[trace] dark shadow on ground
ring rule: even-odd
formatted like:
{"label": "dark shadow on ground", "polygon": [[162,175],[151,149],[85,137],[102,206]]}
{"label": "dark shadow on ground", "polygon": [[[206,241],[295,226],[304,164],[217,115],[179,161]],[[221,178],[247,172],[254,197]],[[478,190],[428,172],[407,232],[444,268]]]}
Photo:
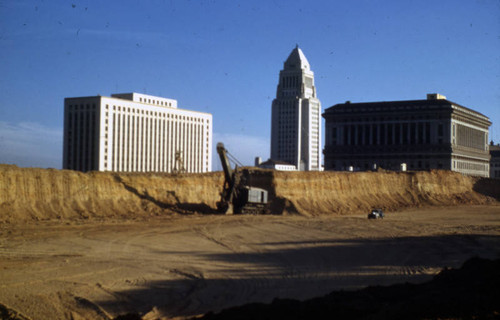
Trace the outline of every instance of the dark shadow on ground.
{"label": "dark shadow on ground", "polygon": [[461,269],[455,270],[445,269],[430,281],[422,284],[399,284],[386,287],[376,286],[353,292],[336,291],[325,296],[304,301],[276,299],[270,304],[255,303],[224,310],[217,314],[210,313],[201,318],[206,320],[281,319],[293,320],[298,319],[470,319],[498,319],[500,315],[500,259],[494,260],[488,260],[477,258],[473,258],[465,262]]}
{"label": "dark shadow on ground", "polygon": [[203,203],[179,203],[174,206],[174,208],[180,209],[176,211],[193,213],[210,214],[222,214],[215,209]]}
{"label": "dark shadow on ground", "polygon": [[181,316],[192,316],[212,311],[217,312],[225,308],[253,302],[270,303],[276,298],[302,300],[324,295],[334,290],[353,290],[370,286],[409,282],[418,283],[430,280],[433,276],[427,272],[445,267],[458,267],[471,256],[479,256],[487,258],[498,258],[500,254],[500,236],[478,235],[445,235],[430,237],[406,237],[390,239],[360,239],[341,241],[333,241],[329,239],[314,241],[272,243],[273,250],[266,250],[266,243],[254,244],[263,248],[250,253],[237,252],[217,253],[189,251],[185,252],[162,252],[166,254],[184,254],[198,258],[201,264],[211,263],[223,266],[217,270],[225,278],[205,278],[204,274],[198,270],[195,263],[185,270],[168,270],[170,279],[143,283],[136,289],[114,293],[116,299],[108,301],[98,301],[99,305],[109,312],[116,310],[128,310],[133,313],[144,314],[156,307],[165,315],[170,317]]}
{"label": "dark shadow on ground", "polygon": [[492,197],[498,201],[500,201],[500,179],[479,178],[474,185],[473,188],[474,191],[486,196]]}

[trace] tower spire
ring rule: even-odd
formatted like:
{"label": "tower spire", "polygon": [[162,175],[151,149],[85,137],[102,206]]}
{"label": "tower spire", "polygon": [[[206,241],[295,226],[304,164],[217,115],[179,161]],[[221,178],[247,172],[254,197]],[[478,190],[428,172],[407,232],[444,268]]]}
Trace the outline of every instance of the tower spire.
{"label": "tower spire", "polygon": [[310,67],[309,63],[307,59],[302,51],[297,44],[296,48],[294,48],[285,62],[284,67],[285,70],[298,69],[309,69]]}

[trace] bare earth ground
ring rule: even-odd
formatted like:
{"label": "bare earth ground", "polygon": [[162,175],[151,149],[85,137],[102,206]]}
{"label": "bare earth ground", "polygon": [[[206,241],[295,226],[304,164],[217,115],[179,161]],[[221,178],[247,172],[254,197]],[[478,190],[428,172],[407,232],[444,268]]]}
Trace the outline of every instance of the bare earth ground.
{"label": "bare earth ground", "polygon": [[251,302],[270,302],[274,297],[304,299],[326,294],[334,290],[362,288],[371,285],[385,285],[409,281],[415,283],[426,281],[444,267],[459,267],[469,257],[500,258],[500,206],[431,207],[388,213],[384,220],[367,220],[366,215],[309,217],[299,216],[234,216],[200,215],[167,217],[136,221],[98,221],[58,223],[0,224],[0,305],[32,319],[108,319],[131,312],[143,314],[147,318],[182,318]]}

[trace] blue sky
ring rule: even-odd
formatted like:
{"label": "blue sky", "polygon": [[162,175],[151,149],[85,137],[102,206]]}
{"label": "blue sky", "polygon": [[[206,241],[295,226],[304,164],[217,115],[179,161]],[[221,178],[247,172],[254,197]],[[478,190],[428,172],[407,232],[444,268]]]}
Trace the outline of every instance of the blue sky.
{"label": "blue sky", "polygon": [[[138,92],[176,99],[180,107],[213,114],[214,145],[219,140],[243,163],[252,165],[254,156],[269,158],[271,103],[276,93],[279,72],[292,49],[299,44],[314,70],[318,96],[324,109],[347,100],[354,102],[423,99],[427,93],[441,92],[450,100],[483,113],[491,119],[490,137],[500,143],[500,0],[491,0],[307,1],[268,0],[264,1],[125,0],[119,1],[44,0],[0,0],[0,163],[12,163],[22,166],[62,168],[63,98],[75,96],[108,95],[113,93]],[[214,156],[214,170],[221,168]]]}

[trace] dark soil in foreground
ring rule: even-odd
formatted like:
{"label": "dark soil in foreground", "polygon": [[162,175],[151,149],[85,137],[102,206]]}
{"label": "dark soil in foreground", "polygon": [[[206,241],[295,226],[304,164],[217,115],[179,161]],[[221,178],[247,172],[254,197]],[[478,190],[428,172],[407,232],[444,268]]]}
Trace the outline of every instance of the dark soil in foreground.
{"label": "dark soil in foreground", "polygon": [[390,319],[500,319],[500,259],[494,260],[489,260],[478,258],[471,258],[459,270],[444,269],[430,281],[422,284],[401,284],[384,287],[380,286],[370,287],[355,292],[339,291],[333,292],[323,297],[304,301],[285,299],[276,299],[270,304],[255,303],[227,309],[215,314],[210,312],[201,318],[206,320],[239,319]]}

